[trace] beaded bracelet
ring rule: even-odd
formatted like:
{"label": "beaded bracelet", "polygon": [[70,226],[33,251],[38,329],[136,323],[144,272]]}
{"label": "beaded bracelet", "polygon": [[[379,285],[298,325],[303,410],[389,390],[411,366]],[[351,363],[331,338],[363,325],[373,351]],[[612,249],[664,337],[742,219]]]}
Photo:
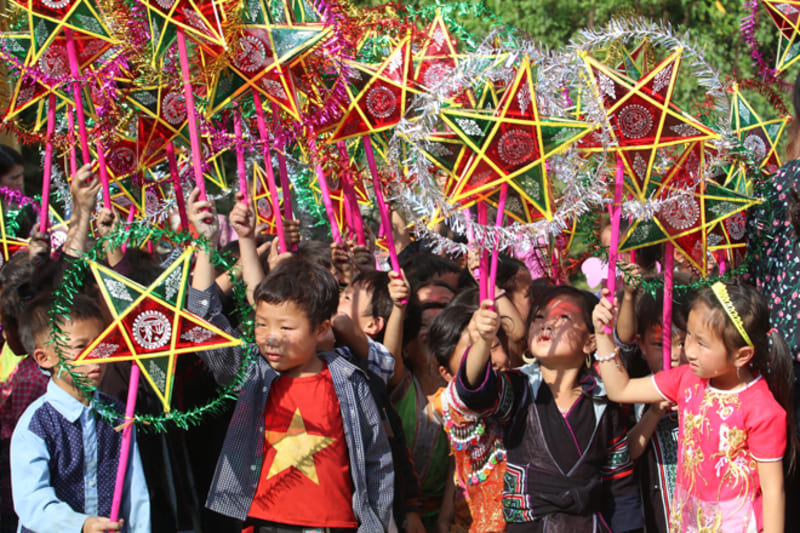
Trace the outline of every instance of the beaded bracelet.
{"label": "beaded bracelet", "polygon": [[605,362],[610,361],[614,359],[618,356],[619,350],[618,346],[610,355],[603,357],[601,357],[596,354],[595,355],[595,360],[598,362]]}

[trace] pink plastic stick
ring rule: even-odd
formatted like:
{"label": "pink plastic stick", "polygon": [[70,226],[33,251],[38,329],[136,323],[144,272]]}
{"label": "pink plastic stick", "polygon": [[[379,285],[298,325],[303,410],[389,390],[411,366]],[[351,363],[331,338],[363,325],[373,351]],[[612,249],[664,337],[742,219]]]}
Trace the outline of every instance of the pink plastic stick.
{"label": "pink plastic stick", "polygon": [[173,143],[170,140],[165,146],[172,182],[180,219],[181,231],[188,231],[189,227],[188,215],[186,209],[185,200],[182,187]]}
{"label": "pink plastic stick", "polygon": [[663,370],[671,368],[672,315],[674,282],[673,278],[674,266],[674,245],[670,242],[665,243],[664,272],[663,306],[662,323]]}
{"label": "pink plastic stick", "polygon": [[[256,111],[257,124],[263,147],[263,153],[264,165],[266,173],[268,190],[271,198],[272,209],[275,222],[280,253],[285,253],[288,249],[285,237],[283,222],[272,163],[271,153],[268,136],[266,130],[266,124],[261,99],[257,91],[253,91],[253,98]],[[284,195],[288,191],[284,188]],[[284,197],[284,203],[288,200]]]}
{"label": "pink plastic stick", "polygon": [[[345,170],[342,181],[342,185],[346,204],[351,214],[351,218],[352,226],[356,234],[357,242],[360,246],[364,246],[366,243],[363,227],[363,222],[359,208],[355,191],[352,182],[352,177],[349,171]],[[350,163],[345,141],[337,141],[337,147],[340,155],[346,163]]]}
{"label": "pink plastic stick", "polygon": [[[315,166],[315,170],[325,209],[330,225],[332,238],[335,243],[341,243],[342,241],[335,212],[331,198],[326,176],[324,174],[321,163],[317,163]],[[311,141],[316,152],[316,141],[312,139]]]}
{"label": "pink plastic stick", "polygon": [[243,196],[243,201],[246,205],[249,201],[245,163],[244,158],[244,151],[241,119],[241,115],[238,110],[234,110],[234,126],[235,148],[237,167],[237,172],[239,184],[239,191]]}
{"label": "pink plastic stick", "polygon": [[176,25],[177,40],[186,111],[186,116],[188,125],[192,155],[192,161],[196,185],[200,192],[199,199],[204,201],[207,198],[201,160],[202,154],[197,123],[195,117],[195,109],[193,93],[190,78],[188,56],[184,29]]}
{"label": "pink plastic stick", "polygon": [[718,262],[719,274],[721,275],[725,274],[725,273],[727,269],[726,261],[724,257],[725,256],[721,256]]}
{"label": "pink plastic stick", "polygon": [[369,135],[364,135],[362,138],[369,168],[372,176],[374,193],[377,201],[381,218],[385,231],[385,238],[389,252],[392,269],[399,273],[401,270],[394,241],[392,228],[389,211],[384,199],[373,150]]}
{"label": "pink plastic stick", "polygon": [[[624,174],[624,167],[622,158],[617,153],[615,184],[614,203],[612,207],[612,224],[611,237],[608,255],[609,258],[607,280],[607,288],[609,292],[608,298],[613,302],[615,295],[617,273],[616,275],[620,224],[622,194]],[[611,326],[605,326],[605,334],[611,334],[612,330]]]}
{"label": "pink plastic stick", "polygon": [[[487,289],[487,298],[494,300],[498,261],[498,249],[497,236],[500,232],[496,232],[496,237],[490,261],[490,268],[489,283]],[[508,182],[502,182],[500,190],[498,203],[497,207],[496,226],[498,230],[503,226],[505,205],[506,203],[508,188]]]}
{"label": "pink plastic stick", "polygon": [[53,148],[52,137],[54,132],[56,119],[55,115],[56,107],[55,93],[51,92],[48,97],[48,120],[46,134],[45,154],[43,174],[42,196],[41,200],[40,211],[39,232],[46,232],[49,225],[49,202],[53,153]]}
{"label": "pink plastic stick", "polygon": [[111,209],[111,202],[108,171],[106,165],[104,149],[99,139],[96,144],[96,148],[98,159],[98,165],[102,188],[103,206],[107,209]]}
{"label": "pink plastic stick", "polygon": [[[86,124],[81,94],[81,89],[77,81],[72,84],[75,109],[78,123],[79,135],[83,161],[86,164],[91,162]],[[68,60],[72,77],[77,79],[80,75],[80,69],[73,34],[71,29],[64,27]]]}
{"label": "pink plastic stick", "polygon": [[122,495],[131,448],[133,431],[133,419],[138,390],[138,386],[140,371],[138,364],[133,361],[131,368],[125,414],[125,425],[123,430],[119,461],[114,491],[110,516],[110,520],[117,521],[121,505]]}
{"label": "pink plastic stick", "polygon": [[[69,165],[70,175],[73,176],[77,173],[78,166],[77,163],[77,156],[74,144],[70,143],[69,154]],[[70,135],[74,134],[75,125],[74,114],[72,107],[67,106],[67,114],[68,126]]]}
{"label": "pink plastic stick", "polygon": [[[479,252],[480,277],[479,282],[479,294],[480,302],[488,298],[488,281],[489,276],[488,259],[487,251],[485,249],[485,242],[478,243],[480,247]],[[484,228],[486,227],[488,219],[486,205],[484,201],[479,201],[477,205],[477,221],[480,226]]]}
{"label": "pink plastic stick", "polygon": [[[284,141],[283,146],[276,146],[276,156],[278,163],[281,186],[283,191],[284,209],[284,220],[293,220],[292,205],[292,199],[285,156],[284,152],[286,144]],[[279,124],[280,108],[277,103],[272,102],[273,120],[273,124]]]}
{"label": "pink plastic stick", "polygon": [[[126,218],[126,228],[130,229],[130,225],[135,218],[136,213],[137,209],[135,205],[131,205]],[[127,239],[126,242],[122,244],[121,249],[124,254],[127,248]]]}

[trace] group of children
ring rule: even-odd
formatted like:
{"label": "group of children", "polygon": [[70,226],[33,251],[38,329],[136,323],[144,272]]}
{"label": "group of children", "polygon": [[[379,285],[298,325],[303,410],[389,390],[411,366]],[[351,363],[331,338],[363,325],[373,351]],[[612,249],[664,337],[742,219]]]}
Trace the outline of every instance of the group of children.
{"label": "group of children", "polygon": [[[253,209],[239,198],[226,219],[239,239],[219,251],[238,255],[235,273],[246,287],[254,328],[253,343],[203,351],[175,378],[189,390],[194,382],[228,384],[241,376],[242,362],[248,365],[224,435],[213,447],[216,466],[206,481],[196,454],[180,454],[182,429],[172,428],[157,440],[143,427],[134,441],[118,515],[111,520],[123,421],[124,376],[114,363],[73,366],[69,363],[104,330],[109,314],[89,280],[66,311],[56,313],[52,293],[71,264],[89,250],[92,220],[99,236],[114,231],[116,216],[103,208],[93,215],[99,183],[86,165],[72,179],[73,206],[66,243],[51,255],[45,236],[34,234],[31,247],[0,268],[0,320],[3,330],[0,472],[12,490],[0,493],[3,531],[168,531],[251,531],[255,533],[424,531],[519,532],[779,532],[784,530],[784,478],[794,467],[796,437],[792,404],[792,354],[771,323],[766,299],[743,280],[717,282],[673,301],[672,368],[662,371],[661,296],[638,288],[636,281],[650,274],[637,267],[617,297],[536,279],[519,259],[500,256],[494,298],[480,301],[473,265],[410,248],[402,253],[402,271],[382,272],[369,248],[300,240],[296,225],[287,224],[287,241],[297,251],[281,254],[258,234]],[[214,203],[191,193],[186,209],[194,232],[210,244],[196,252],[186,309],[227,332],[239,336],[238,314],[230,312],[232,282],[215,264],[219,222]],[[147,285],[159,273],[156,257],[131,248],[105,250],[110,267]],[[182,502],[173,488],[171,506],[159,498],[164,460],[191,482],[205,502]],[[208,512],[192,514],[191,526],[181,526],[180,506],[205,506]],[[119,421],[109,420],[92,408],[98,402],[117,407]],[[54,343],[54,322],[63,338]]]}

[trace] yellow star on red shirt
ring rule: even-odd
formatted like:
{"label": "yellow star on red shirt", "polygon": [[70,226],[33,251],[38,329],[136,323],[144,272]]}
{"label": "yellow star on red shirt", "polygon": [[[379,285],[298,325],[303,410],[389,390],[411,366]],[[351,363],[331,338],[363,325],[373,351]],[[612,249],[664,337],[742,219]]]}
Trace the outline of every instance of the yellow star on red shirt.
{"label": "yellow star on red shirt", "polygon": [[336,438],[308,434],[299,408],[296,408],[289,426],[285,432],[265,431],[265,440],[277,451],[267,475],[267,480],[289,468],[294,467],[316,484],[320,485],[314,461],[315,454],[335,442]]}

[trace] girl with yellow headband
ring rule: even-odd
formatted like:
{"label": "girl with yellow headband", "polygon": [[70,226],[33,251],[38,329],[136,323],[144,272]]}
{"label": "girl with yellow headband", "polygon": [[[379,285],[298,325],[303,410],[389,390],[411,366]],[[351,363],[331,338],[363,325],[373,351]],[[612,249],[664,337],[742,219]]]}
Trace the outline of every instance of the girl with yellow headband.
{"label": "girl with yellow headband", "polygon": [[716,283],[698,294],[691,305],[684,348],[689,363],[646,378],[629,379],[610,335],[602,333],[614,320],[617,307],[604,297],[592,313],[597,343],[596,361],[610,400],[625,403],[651,403],[665,399],[678,405],[680,425],[677,479],[670,520],[670,531],[677,533],[700,532],[748,533],[752,531],[784,532],[784,473],[782,461],[786,455],[788,467],[793,468],[796,440],[791,407],[791,356],[780,334],[770,328],[770,311],[765,298],[750,285],[736,281]]}

